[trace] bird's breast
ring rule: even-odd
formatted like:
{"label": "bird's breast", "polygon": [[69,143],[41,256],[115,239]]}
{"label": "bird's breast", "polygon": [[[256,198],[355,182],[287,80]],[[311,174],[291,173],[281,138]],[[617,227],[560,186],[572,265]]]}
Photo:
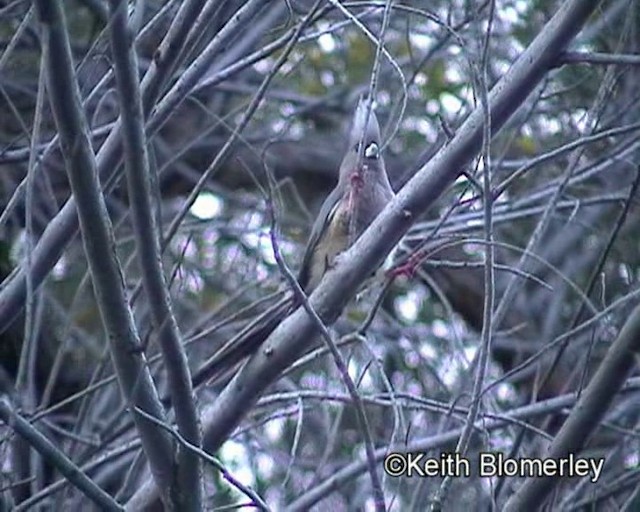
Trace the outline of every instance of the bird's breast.
{"label": "bird's breast", "polygon": [[371,177],[358,173],[358,179],[351,179],[328,218],[326,228],[318,241],[312,257],[310,268],[308,289],[315,288],[327,270],[335,266],[338,255],[348,249],[363,232],[379,213],[389,199],[383,193],[386,189],[376,186],[376,182]]}

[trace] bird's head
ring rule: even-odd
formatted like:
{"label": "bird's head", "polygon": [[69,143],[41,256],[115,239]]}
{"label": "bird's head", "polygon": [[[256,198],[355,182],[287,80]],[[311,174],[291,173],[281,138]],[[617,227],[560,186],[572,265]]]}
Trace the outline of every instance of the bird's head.
{"label": "bird's head", "polygon": [[[358,178],[362,179],[365,172],[373,172],[384,171],[380,152],[381,140],[379,124],[375,112],[371,108],[367,118],[368,102],[366,98],[360,98],[352,120],[349,139],[349,146],[341,167],[341,174],[340,179],[352,181]],[[365,145],[361,151],[361,144]]]}

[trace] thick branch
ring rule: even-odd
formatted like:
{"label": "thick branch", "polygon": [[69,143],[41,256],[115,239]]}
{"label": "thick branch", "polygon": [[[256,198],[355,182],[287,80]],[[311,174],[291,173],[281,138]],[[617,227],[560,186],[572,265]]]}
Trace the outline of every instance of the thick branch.
{"label": "thick branch", "polygon": [[[98,178],[96,163],[90,143],[87,123],[82,111],[79,88],[76,80],[63,11],[59,1],[37,0],[36,6],[41,26],[49,99],[60,136],[60,142],[71,187],[77,203],[78,218],[100,313],[108,336],[110,352],[122,390],[128,402],[163,421],[163,411],[151,378],[127,301],[122,271],[116,254],[112,228]],[[136,424],[155,479],[168,502],[173,479],[173,442],[163,430],[134,414]]]}
{"label": "thick branch", "polygon": [[[447,187],[453,183],[468,162],[478,154],[483,140],[483,111],[478,107],[465,121],[451,142],[413,177],[344,256],[336,268],[328,273],[309,299],[311,304],[325,324],[332,324],[363,281],[375,270],[416,219],[435,202]],[[213,452],[221,446],[268,385],[306,349],[315,331],[315,324],[303,308],[299,308],[270,335],[262,349],[240,371],[205,414],[205,430],[204,447]],[[577,33],[598,4],[597,0],[574,0],[565,3],[523,54],[493,89],[489,97],[492,130],[495,135],[546,74],[560,53]],[[154,498],[155,491],[146,485],[131,501],[139,506]]]}
{"label": "thick branch", "polygon": [[[151,179],[138,74],[137,57],[133,47],[128,24],[127,2],[120,0],[110,0],[111,15],[110,35],[120,107],[125,159],[125,167],[138,256],[144,285],[163,356],[169,382],[169,392],[175,409],[177,426],[183,437],[191,444],[200,447],[201,435],[186,355],[182,346],[180,333],[171,306],[171,302],[161,262],[160,246],[151,197]],[[181,510],[200,510],[202,505],[201,467],[199,455],[180,444],[179,450],[177,482]]]}

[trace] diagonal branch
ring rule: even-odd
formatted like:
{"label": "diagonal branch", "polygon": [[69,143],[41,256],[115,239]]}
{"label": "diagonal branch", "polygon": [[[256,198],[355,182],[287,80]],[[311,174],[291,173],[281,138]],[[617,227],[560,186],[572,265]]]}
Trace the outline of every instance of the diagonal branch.
{"label": "diagonal branch", "polygon": [[[478,154],[482,145],[484,130],[484,108],[476,108],[459,129],[452,141],[445,147],[411,179],[349,250],[334,269],[328,273],[309,299],[311,305],[325,324],[332,324],[363,281],[376,269],[417,218],[433,204],[449,185],[453,183],[468,162]],[[263,348],[246,364],[207,410],[203,421],[205,450],[215,451],[223,444],[261,394],[308,346],[315,331],[315,323],[303,308],[299,308],[279,325],[265,343]],[[559,54],[579,31],[599,2],[595,0],[573,0],[565,2],[532,43],[491,91],[487,104],[494,137],[555,63]],[[129,502],[140,507],[155,499],[157,492],[149,481]]]}

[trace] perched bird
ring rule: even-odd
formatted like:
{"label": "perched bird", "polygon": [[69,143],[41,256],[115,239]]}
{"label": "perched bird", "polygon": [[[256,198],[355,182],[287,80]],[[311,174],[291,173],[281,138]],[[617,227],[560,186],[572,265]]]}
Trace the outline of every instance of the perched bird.
{"label": "perched bird", "polygon": [[[335,265],[337,257],[359,237],[394,195],[386,171],[381,153],[381,140],[379,124],[373,111],[368,111],[366,101],[361,98],[354,114],[350,133],[349,146],[340,166],[338,183],[324,202],[314,223],[307,244],[298,276],[299,285],[308,295],[317,287],[325,273]],[[194,388],[218,376],[225,370],[233,367],[256,350],[283,319],[299,305],[290,293],[265,311],[231,339],[200,367],[193,375]]]}

